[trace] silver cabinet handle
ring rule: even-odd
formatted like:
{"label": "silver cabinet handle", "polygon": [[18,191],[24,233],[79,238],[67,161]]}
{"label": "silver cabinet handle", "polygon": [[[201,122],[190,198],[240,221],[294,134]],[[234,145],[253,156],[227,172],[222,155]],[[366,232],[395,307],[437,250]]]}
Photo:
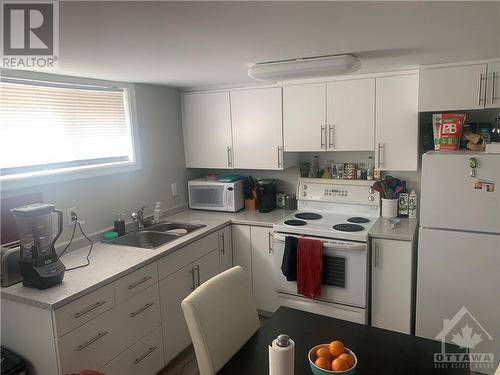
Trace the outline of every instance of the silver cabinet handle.
{"label": "silver cabinet handle", "polygon": [[377,243],[375,243],[374,262],[374,268],[377,268],[379,264],[379,247]]}
{"label": "silver cabinet handle", "polygon": [[153,302],[145,304],[143,307],[140,308],[136,311],[131,313],[130,316],[131,317],[133,318],[137,316],[155,304]]}
{"label": "silver cabinet handle", "polygon": [[131,290],[142,284],[147,281],[153,278],[149,275],[134,283],[129,285],[128,288],[130,290]]}
{"label": "silver cabinet handle", "polygon": [[201,285],[200,280],[200,266],[198,265],[196,265],[195,268],[197,272],[197,287],[199,287]]}
{"label": "silver cabinet handle", "polygon": [[383,162],[382,158],[383,152],[383,143],[378,143],[377,145],[378,151],[377,149],[378,155],[378,159],[377,164],[378,168],[384,167],[383,166]]}
{"label": "silver cabinet handle", "polygon": [[273,251],[272,242],[273,237],[273,233],[272,232],[268,232],[268,251],[270,255]]}
{"label": "silver cabinet handle", "polygon": [[88,307],[87,307],[81,311],[74,314],[73,316],[75,319],[80,317],[86,314],[103,305],[107,302],[105,301],[100,301]]}
{"label": "silver cabinet handle", "polygon": [[155,346],[154,347],[150,347],[147,352],[142,355],[134,360],[134,364],[136,365],[138,364],[152,353],[159,347]]}
{"label": "silver cabinet handle", "polygon": [[194,267],[192,267],[190,271],[189,271],[191,275],[192,279],[192,283],[191,290],[195,290],[196,286],[195,284]]}
{"label": "silver cabinet handle", "polygon": [[334,146],[334,125],[328,125],[329,131],[328,137],[329,139],[329,148],[333,148]]}
{"label": "silver cabinet handle", "polygon": [[101,331],[103,332],[99,332],[96,336],[85,343],[77,346],[76,350],[79,351],[80,351],[89,346],[90,345],[103,337],[108,334],[108,331]]}
{"label": "silver cabinet handle", "polygon": [[478,97],[478,105],[481,105],[481,102],[484,101],[486,102],[486,96],[484,99],[482,98],[483,86],[483,81],[487,80],[486,79],[486,77],[482,74],[480,74],[479,94]]}
{"label": "silver cabinet handle", "polygon": [[229,146],[227,146],[227,153],[228,163],[228,167],[232,167],[231,149],[231,147]]}
{"label": "silver cabinet handle", "polygon": [[492,77],[492,87],[491,100],[491,104],[494,104],[495,100],[497,99],[495,95],[496,95],[495,90],[495,82],[497,77],[497,73],[495,72],[493,72]]}
{"label": "silver cabinet handle", "polygon": [[222,242],[221,251],[221,252],[224,257],[225,253],[225,233],[223,232],[219,235],[220,237]]}
{"label": "silver cabinet handle", "polygon": [[324,142],[323,133],[324,131],[326,137],[326,126],[321,125],[320,128],[320,141],[321,149],[325,148],[326,150],[326,139]]}
{"label": "silver cabinet handle", "polygon": [[278,155],[278,168],[282,168],[283,166],[283,162],[282,147],[278,145],[277,147]]}

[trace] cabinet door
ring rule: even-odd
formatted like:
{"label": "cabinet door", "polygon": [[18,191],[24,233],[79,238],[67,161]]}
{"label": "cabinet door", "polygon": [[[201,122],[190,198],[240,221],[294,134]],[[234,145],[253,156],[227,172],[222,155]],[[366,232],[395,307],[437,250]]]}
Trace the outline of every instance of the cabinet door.
{"label": "cabinet door", "polygon": [[190,344],[191,341],[189,332],[185,320],[181,306],[182,300],[190,294],[195,289],[195,279],[192,265],[190,264],[164,279],[160,283],[160,298],[162,322],[165,356],[165,363],[169,362]]}
{"label": "cabinet door", "polygon": [[194,270],[196,274],[196,286],[199,286],[219,273],[219,249],[213,251],[196,261],[193,265]]}
{"label": "cabinet door", "polygon": [[271,228],[252,226],[251,231],[252,271],[255,276],[253,279],[253,293],[255,300],[258,309],[268,312],[274,312],[278,307],[278,300],[274,285],[275,284],[274,277],[275,271],[274,266],[272,237],[273,229]]}
{"label": "cabinet door", "polygon": [[327,83],[327,104],[328,150],[333,151],[374,151],[375,113],[375,78],[369,79],[363,79],[331,82]]}
{"label": "cabinet door", "polygon": [[372,325],[381,328],[409,334],[411,329],[411,307],[412,285],[412,243],[410,242],[379,239],[372,239]]}
{"label": "cabinet door", "polygon": [[283,148],[282,127],[282,105],[281,88],[272,88],[236,91],[230,92],[233,142],[234,168],[255,169],[283,169],[283,161],[282,152]]}
{"label": "cabinet door", "polygon": [[223,272],[233,266],[233,260],[232,237],[232,231],[230,225],[219,231],[219,272]]}
{"label": "cabinet door", "polygon": [[326,83],[315,83],[313,84],[308,84],[288,86],[283,86],[283,113],[284,135],[284,147],[285,151],[326,151]]}
{"label": "cabinet door", "polygon": [[425,68],[420,71],[419,106],[419,111],[443,111],[456,110],[479,109],[484,108],[484,98],[486,74],[486,64],[478,64],[474,65],[470,65],[436,68]]}
{"label": "cabinet door", "polygon": [[488,69],[487,75],[486,98],[486,108],[500,108],[500,62],[497,63],[492,63],[488,64],[487,71]]}
{"label": "cabinet door", "polygon": [[232,225],[232,232],[233,254],[233,262],[235,266],[239,265],[244,269],[248,279],[248,285],[252,286],[252,270],[251,247],[251,240],[250,227],[243,225]]}
{"label": "cabinet door", "polygon": [[389,77],[377,78],[376,91],[376,137],[375,166],[383,170],[414,171],[418,170],[418,112],[417,108],[418,96],[418,75],[403,75]]}
{"label": "cabinet door", "polygon": [[218,92],[216,93],[191,93],[183,95],[183,130],[186,164],[187,167],[211,168],[232,168],[231,155],[232,146],[231,133],[230,103],[229,92]]}

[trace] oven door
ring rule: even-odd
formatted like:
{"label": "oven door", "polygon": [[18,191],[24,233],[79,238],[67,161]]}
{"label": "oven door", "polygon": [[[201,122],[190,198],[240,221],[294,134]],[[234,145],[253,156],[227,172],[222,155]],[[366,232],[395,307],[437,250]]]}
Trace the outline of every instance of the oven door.
{"label": "oven door", "polygon": [[188,191],[190,208],[195,209],[201,209],[223,211],[227,211],[226,192],[226,184],[190,184]]}
{"label": "oven door", "polygon": [[[323,242],[323,266],[322,287],[320,300],[364,308],[366,307],[367,295],[367,244],[351,241],[331,240],[314,237],[295,236],[295,237],[315,239]],[[295,295],[297,295],[297,283],[294,281],[287,281],[281,270],[281,265],[284,252],[286,234],[274,233],[274,246],[275,278],[277,291]]]}

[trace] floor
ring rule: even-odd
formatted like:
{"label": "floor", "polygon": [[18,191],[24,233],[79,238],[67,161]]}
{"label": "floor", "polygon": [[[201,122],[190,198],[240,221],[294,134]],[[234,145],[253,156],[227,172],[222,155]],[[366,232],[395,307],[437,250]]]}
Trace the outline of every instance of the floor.
{"label": "floor", "polygon": [[[191,345],[182,352],[171,362],[156,375],[199,375],[196,359],[193,346]],[[259,317],[261,325],[267,320],[267,317],[260,315]]]}

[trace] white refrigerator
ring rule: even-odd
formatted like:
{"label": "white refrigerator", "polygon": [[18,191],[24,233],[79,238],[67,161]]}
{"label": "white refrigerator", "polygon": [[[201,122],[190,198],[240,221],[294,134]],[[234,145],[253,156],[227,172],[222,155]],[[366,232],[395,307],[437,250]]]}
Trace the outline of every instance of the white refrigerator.
{"label": "white refrigerator", "polygon": [[[422,170],[421,201],[417,275],[416,335],[470,347],[470,353],[494,353],[493,368],[498,366],[500,358],[500,155],[471,152],[430,152],[423,155]],[[475,367],[475,371],[492,374],[496,371],[482,361],[480,367]]]}

